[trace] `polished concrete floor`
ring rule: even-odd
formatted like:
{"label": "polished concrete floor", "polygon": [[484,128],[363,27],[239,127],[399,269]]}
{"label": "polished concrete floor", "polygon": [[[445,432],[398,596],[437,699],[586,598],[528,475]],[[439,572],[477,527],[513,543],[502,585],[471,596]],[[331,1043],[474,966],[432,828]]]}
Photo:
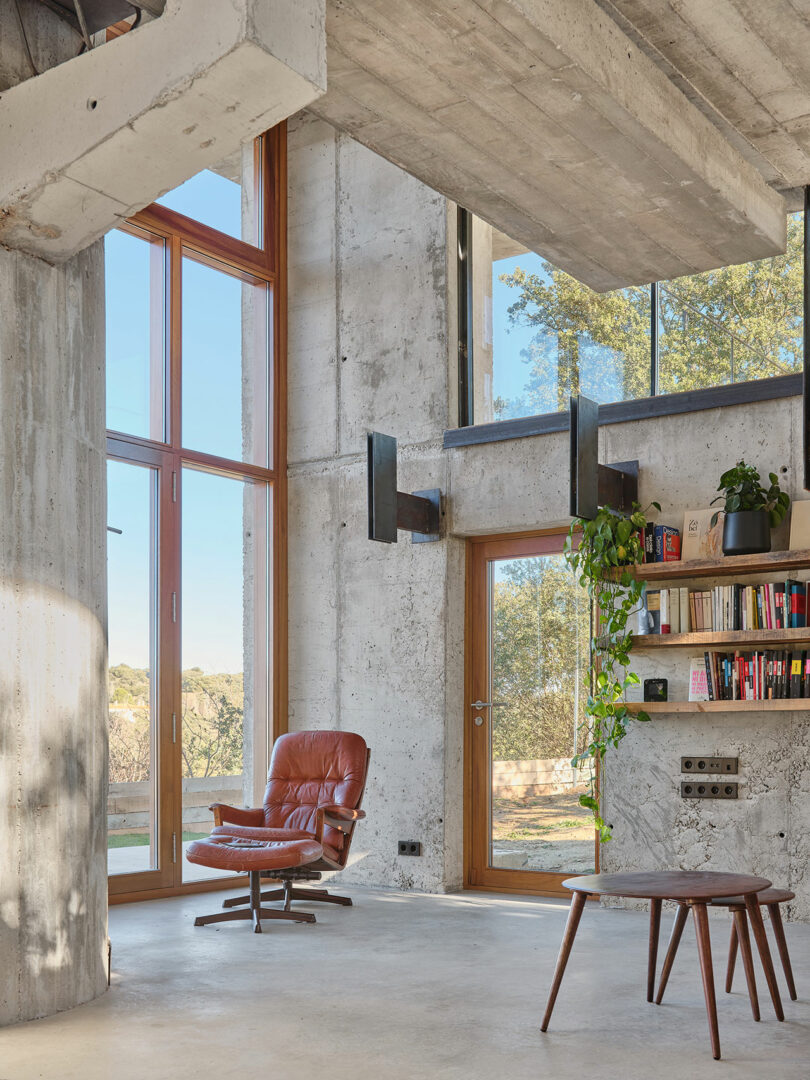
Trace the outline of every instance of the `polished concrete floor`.
{"label": "polished concrete floor", "polygon": [[712,919],[723,1061],[712,1061],[693,935],[686,932],[663,1007],[645,1003],[646,914],[587,906],[549,1033],[541,1034],[538,1027],[567,911],[560,902],[469,893],[443,896],[352,889],[354,908],[318,907],[316,925],[268,923],[264,935],[254,936],[246,922],[194,929],[193,916],[215,910],[226,892],[112,907],[113,979],[111,991],[97,1001],[58,1016],[0,1031],[0,1080],[307,1080],[311,1077],[348,1080],[662,1080],[721,1076],[762,1080],[809,1080],[810,1064],[810,926],[787,925],[800,1001],[785,1001],[786,1023],[776,1022],[759,972],[763,1021],[752,1022],[741,972],[731,997],[721,993],[729,923]]}

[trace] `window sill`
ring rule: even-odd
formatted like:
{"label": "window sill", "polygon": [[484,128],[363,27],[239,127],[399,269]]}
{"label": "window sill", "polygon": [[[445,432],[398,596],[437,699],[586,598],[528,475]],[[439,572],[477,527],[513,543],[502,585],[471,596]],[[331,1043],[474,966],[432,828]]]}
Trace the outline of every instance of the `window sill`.
{"label": "window sill", "polygon": [[[742,383],[600,405],[599,410],[599,424],[621,423],[802,395],[803,389],[803,377],[800,373]],[[569,411],[559,412],[451,429],[444,432],[443,445],[445,449],[496,442],[569,430]]]}

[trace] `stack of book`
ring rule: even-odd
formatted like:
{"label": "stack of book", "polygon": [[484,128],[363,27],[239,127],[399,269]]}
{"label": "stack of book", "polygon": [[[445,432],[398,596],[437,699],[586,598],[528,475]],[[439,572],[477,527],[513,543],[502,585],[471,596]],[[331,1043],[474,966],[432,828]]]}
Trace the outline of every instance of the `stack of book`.
{"label": "stack of book", "polygon": [[782,582],[753,585],[719,585],[703,591],[690,591],[685,588],[646,590],[646,606],[639,615],[639,633],[679,633],[707,631],[772,630],[806,627],[810,604],[810,584],[790,579]]}
{"label": "stack of book", "polygon": [[806,651],[767,650],[750,652],[705,652],[702,661],[698,658],[693,659],[690,675],[690,700],[714,700],[747,701],[810,698],[810,654]]}
{"label": "stack of book", "polygon": [[644,529],[643,540],[644,563],[679,561],[681,557],[681,550],[680,531],[672,526],[648,524]]}

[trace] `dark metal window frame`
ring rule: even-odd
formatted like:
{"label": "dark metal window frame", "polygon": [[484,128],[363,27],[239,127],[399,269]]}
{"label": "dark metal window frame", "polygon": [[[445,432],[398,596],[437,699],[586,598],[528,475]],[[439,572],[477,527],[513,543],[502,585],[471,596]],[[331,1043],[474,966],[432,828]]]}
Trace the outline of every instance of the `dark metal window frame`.
{"label": "dark metal window frame", "polygon": [[[788,397],[803,396],[804,437],[803,444],[804,486],[810,490],[810,378],[808,374],[808,334],[810,330],[810,238],[808,226],[810,207],[810,185],[805,189],[804,206],[803,274],[804,278],[804,360],[802,372],[669,394],[658,394],[658,355],[659,349],[657,315],[659,296],[659,283],[651,284],[651,326],[650,375],[651,397],[603,404],[599,408],[599,424],[609,424],[648,419]],[[474,423],[473,399],[474,371],[472,292],[472,212],[458,207],[458,299],[459,427],[444,432],[444,448],[452,448],[514,439],[569,430],[569,412],[563,411],[479,424]]]}

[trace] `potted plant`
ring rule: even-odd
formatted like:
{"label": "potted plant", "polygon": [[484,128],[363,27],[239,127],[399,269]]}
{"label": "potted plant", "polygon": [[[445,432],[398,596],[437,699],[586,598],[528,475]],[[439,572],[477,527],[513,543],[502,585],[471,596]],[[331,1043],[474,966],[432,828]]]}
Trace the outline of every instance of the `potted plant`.
{"label": "potted plant", "polygon": [[[603,819],[597,764],[603,761],[608,750],[617,747],[626,734],[633,716],[625,701],[626,689],[639,684],[639,678],[629,667],[633,636],[627,620],[638,610],[645,584],[634,576],[633,569],[643,561],[643,531],[648,519],[639,504],[635,502],[629,517],[603,506],[592,520],[574,518],[564,549],[566,561],[590,596],[593,606],[590,675],[591,689],[585,709],[583,728],[588,745],[573,757],[571,764],[574,769],[589,765],[588,791],[578,797],[580,804],[592,812],[600,842],[609,841],[612,828]],[[649,713],[640,710],[634,715],[637,721],[650,721]]]}
{"label": "potted plant", "polygon": [[[762,484],[758,470],[742,460],[721,476],[718,491],[723,492],[711,502],[724,501],[725,516],[723,534],[723,555],[742,555],[768,552],[771,548],[771,529],[779,525],[786,515],[790,502],[789,496],[780,489],[777,474],[769,473],[770,487],[766,489]],[[712,517],[712,527],[716,524],[719,515],[719,511]]]}

